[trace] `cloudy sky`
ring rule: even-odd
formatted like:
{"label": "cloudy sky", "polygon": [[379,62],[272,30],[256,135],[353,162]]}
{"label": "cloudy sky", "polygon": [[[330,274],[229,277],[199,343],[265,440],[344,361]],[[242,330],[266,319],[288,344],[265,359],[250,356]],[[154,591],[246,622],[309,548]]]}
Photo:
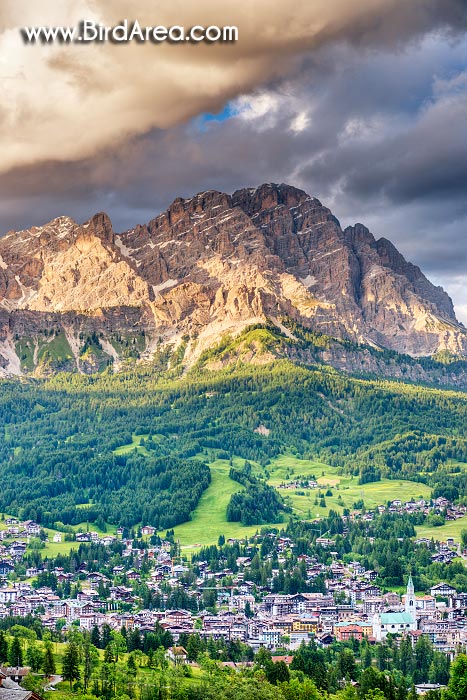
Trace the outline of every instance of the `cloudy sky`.
{"label": "cloudy sky", "polygon": [[[82,222],[98,210],[108,211],[117,231],[147,221],[176,198],[211,188],[227,191],[271,181],[293,183],[321,199],[345,225],[361,221],[377,235],[389,238],[437,284],[442,284],[453,297],[460,320],[467,321],[467,0],[294,0],[238,0],[234,2],[171,0],[126,2],[122,0],[2,1],[0,8],[0,82],[3,97],[0,108],[0,234],[39,224],[65,213]],[[88,18],[111,26],[126,18],[150,25],[238,24],[240,41],[234,45],[24,45],[18,28],[35,25],[71,25]]]}

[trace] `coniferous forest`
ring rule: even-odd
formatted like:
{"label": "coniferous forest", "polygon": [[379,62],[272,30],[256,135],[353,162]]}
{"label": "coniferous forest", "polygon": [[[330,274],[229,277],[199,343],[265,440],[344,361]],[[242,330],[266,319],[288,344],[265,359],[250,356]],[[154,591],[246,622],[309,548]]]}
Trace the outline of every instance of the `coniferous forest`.
{"label": "coniferous forest", "polygon": [[[467,403],[465,393],[388,381],[353,378],[326,367],[301,367],[282,359],[266,366],[236,365],[213,373],[196,368],[183,377],[170,377],[149,366],[114,375],[108,372],[92,377],[62,374],[46,379],[3,382],[0,400],[0,444],[1,510],[48,525],[58,521],[73,525],[83,520],[83,506],[90,523],[100,518],[115,525],[132,526],[143,521],[165,529],[188,519],[210,481],[208,455],[238,456],[267,466],[269,460],[287,449],[304,458],[318,458],[359,477],[361,484],[384,477],[417,480],[434,487],[434,494],[456,499],[467,490],[467,472],[460,465],[467,462]],[[284,504],[263,482],[248,485],[242,496],[234,496],[229,508],[230,518],[248,523],[273,522]],[[248,502],[249,492],[254,488],[258,495],[254,512]],[[139,435],[139,450],[126,448]],[[265,425],[267,434],[257,428]]]}

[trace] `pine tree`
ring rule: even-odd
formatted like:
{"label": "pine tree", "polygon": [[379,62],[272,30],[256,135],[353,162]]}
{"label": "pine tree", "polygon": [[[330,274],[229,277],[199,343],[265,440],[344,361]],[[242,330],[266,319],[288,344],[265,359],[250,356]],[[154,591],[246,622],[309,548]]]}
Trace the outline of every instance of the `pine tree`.
{"label": "pine tree", "polygon": [[372,664],[372,654],[369,645],[367,644],[364,649],[362,655],[362,666],[364,669],[369,668]]}
{"label": "pine tree", "polygon": [[420,683],[428,681],[430,666],[433,659],[433,649],[432,644],[428,637],[422,635],[417,641],[415,648],[415,682]]}
{"label": "pine tree", "polygon": [[142,650],[142,643],[141,636],[139,630],[136,628],[129,633],[127,644],[129,652],[136,650]]}
{"label": "pine tree", "polygon": [[62,676],[65,681],[69,681],[71,690],[73,682],[79,680],[80,676],[79,663],[78,661],[79,657],[78,648],[75,642],[69,642],[64,653],[62,669]]}
{"label": "pine tree", "polygon": [[127,667],[127,671],[130,676],[134,678],[137,674],[137,668],[134,657],[133,653],[131,653],[128,658]]}
{"label": "pine tree", "polygon": [[112,642],[108,642],[110,643],[106,646],[104,653],[104,663],[109,664],[111,664],[115,662],[114,646]]}
{"label": "pine tree", "polygon": [[7,661],[8,657],[8,643],[3,630],[0,630],[0,663]]}
{"label": "pine tree", "polygon": [[45,649],[43,665],[43,671],[47,678],[55,674],[56,668],[55,661],[53,653],[52,645],[49,641],[45,646]]}
{"label": "pine tree", "polygon": [[203,651],[202,643],[199,634],[193,634],[189,636],[186,649],[188,655],[188,659],[192,661],[196,661],[199,653]]}
{"label": "pine tree", "polygon": [[18,637],[14,637],[9,649],[8,657],[8,661],[10,666],[18,667],[23,665],[23,653],[20,639]]}
{"label": "pine tree", "polygon": [[102,627],[101,642],[101,646],[99,647],[105,649],[112,640],[111,633],[111,629],[110,627],[106,622]]}
{"label": "pine tree", "polygon": [[93,645],[92,645],[88,639],[86,639],[84,645],[84,666],[83,675],[84,689],[87,690],[94,668],[98,665],[99,661],[99,657],[97,648]]}
{"label": "pine tree", "polygon": [[42,652],[38,646],[35,642],[30,642],[26,654],[27,662],[33,672],[37,673],[43,665],[44,661],[44,657]]}
{"label": "pine tree", "polygon": [[90,641],[95,647],[100,648],[101,644],[101,639],[99,629],[96,625],[92,628],[91,634],[91,638]]}

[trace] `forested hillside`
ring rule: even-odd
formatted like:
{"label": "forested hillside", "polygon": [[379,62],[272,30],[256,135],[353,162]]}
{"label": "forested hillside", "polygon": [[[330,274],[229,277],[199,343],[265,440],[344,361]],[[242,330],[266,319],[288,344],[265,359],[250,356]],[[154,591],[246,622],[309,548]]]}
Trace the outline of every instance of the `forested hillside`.
{"label": "forested hillside", "polygon": [[[269,459],[288,449],[304,457],[318,458],[358,476],[363,483],[385,476],[423,481],[454,498],[467,489],[466,394],[408,384],[351,378],[325,367],[310,369],[282,360],[259,366],[240,364],[211,373],[197,367],[183,377],[169,379],[150,365],[116,375],[109,373],[91,377],[64,374],[45,380],[3,381],[0,400],[0,429],[4,437],[0,445],[1,510],[50,524],[58,520],[73,524],[100,517],[114,524],[131,525],[144,521],[162,529],[186,521],[211,479],[207,462],[218,456],[225,458],[235,455],[256,461],[266,469]],[[140,447],[129,448],[136,434],[140,436]]]}

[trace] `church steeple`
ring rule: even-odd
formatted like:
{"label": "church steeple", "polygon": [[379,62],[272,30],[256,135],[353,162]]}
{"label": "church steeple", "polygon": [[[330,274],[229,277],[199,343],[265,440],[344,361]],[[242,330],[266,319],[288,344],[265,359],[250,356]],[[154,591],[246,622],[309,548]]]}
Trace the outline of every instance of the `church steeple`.
{"label": "church steeple", "polygon": [[405,612],[411,615],[414,621],[416,617],[416,605],[414,587],[412,578],[411,573],[409,576],[405,600]]}

